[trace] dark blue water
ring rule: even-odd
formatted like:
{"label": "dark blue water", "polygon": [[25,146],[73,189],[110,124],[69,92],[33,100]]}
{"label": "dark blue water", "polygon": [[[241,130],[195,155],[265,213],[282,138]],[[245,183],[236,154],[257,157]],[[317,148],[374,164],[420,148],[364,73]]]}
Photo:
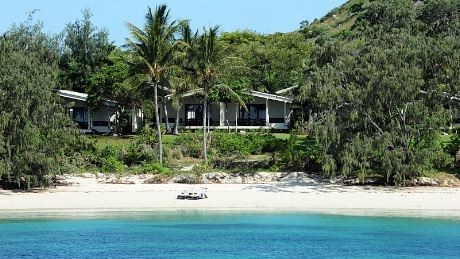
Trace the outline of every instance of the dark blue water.
{"label": "dark blue water", "polygon": [[315,214],[254,214],[190,213],[161,213],[147,212],[145,213],[121,213],[92,216],[81,219],[40,217],[35,219],[0,219],[0,257],[5,258],[137,258],[265,258],[348,257],[353,258],[386,257],[412,257],[460,258],[460,220],[440,220],[413,218],[388,218],[339,216]]}

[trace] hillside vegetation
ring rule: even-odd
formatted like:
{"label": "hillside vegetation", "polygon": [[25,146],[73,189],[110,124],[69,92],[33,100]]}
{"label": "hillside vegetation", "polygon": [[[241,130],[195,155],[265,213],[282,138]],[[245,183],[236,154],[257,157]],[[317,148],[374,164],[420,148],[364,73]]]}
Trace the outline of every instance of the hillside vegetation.
{"label": "hillside vegetation", "polygon": [[[232,163],[255,156],[266,158],[267,163],[256,169],[310,171],[332,178],[338,176],[364,183],[368,180],[389,185],[402,185],[419,176],[460,171],[460,136],[454,133],[449,140],[440,141],[440,136],[451,129],[454,114],[458,111],[460,96],[460,0],[351,0],[312,23],[302,22],[300,28],[293,32],[265,35],[250,31],[221,32],[217,26],[195,31],[186,20],[173,21],[165,4],[146,11],[143,27],[127,24],[131,34],[127,46],[114,46],[107,31],[91,24],[91,13],[85,9],[82,19],[66,25],[61,37],[44,34],[41,25],[28,22],[12,27],[0,37],[0,111],[0,183],[7,188],[24,188],[50,185],[55,175],[77,171],[101,171],[109,173],[155,173],[161,175],[173,174],[181,162],[201,163],[196,173],[206,170],[235,168]],[[269,132],[253,132],[246,134],[223,132],[178,132],[165,117],[165,123],[160,123],[159,107],[166,107],[167,94],[173,99],[174,109],[167,114],[177,113],[183,101],[183,94],[193,90],[203,107],[203,122],[207,121],[207,104],[222,102],[237,102],[243,107],[251,98],[247,93],[251,90],[273,93],[292,86],[300,86],[288,93],[295,98],[295,117],[291,136],[281,139]],[[128,134],[131,128],[129,122],[133,107],[143,109],[145,116],[145,126],[139,130],[137,136],[107,145],[102,138],[97,144],[78,134],[65,112],[54,93],[56,88],[88,92],[90,106],[94,107],[108,99],[118,102],[118,122],[114,131],[120,135]],[[176,134],[177,138],[164,137],[165,134]]]}
{"label": "hillside vegetation", "polygon": [[453,166],[452,155],[458,151],[458,146],[447,154],[437,140],[441,130],[448,127],[459,104],[456,100],[460,91],[460,0],[430,0],[424,1],[396,0],[376,1],[350,1],[324,18],[302,28],[306,39],[313,42],[314,46],[304,66],[300,100],[307,106],[305,113],[312,114],[308,122],[322,149],[321,161],[323,172],[328,175],[338,174],[362,178],[371,177],[381,178],[386,183],[403,183],[409,178],[420,176],[423,172]]}
{"label": "hillside vegetation", "polygon": [[370,2],[369,0],[349,0],[343,5],[332,10],[326,15],[320,19],[316,19],[310,24],[305,24],[305,22],[299,30],[310,39],[315,38],[322,34],[327,34],[333,37],[337,37],[352,30],[359,15],[365,12]]}

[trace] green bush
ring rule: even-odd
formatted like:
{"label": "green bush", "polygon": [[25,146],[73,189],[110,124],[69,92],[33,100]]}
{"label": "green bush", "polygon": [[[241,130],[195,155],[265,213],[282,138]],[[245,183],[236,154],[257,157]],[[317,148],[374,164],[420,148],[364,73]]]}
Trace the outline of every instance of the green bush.
{"label": "green bush", "polygon": [[171,173],[171,169],[161,165],[160,163],[156,162],[154,163],[148,163],[142,164],[141,168],[141,172],[144,173],[150,173],[166,175],[170,175]]}
{"label": "green bush", "polygon": [[138,142],[133,142],[128,145],[126,152],[126,153],[123,158],[123,161],[128,165],[139,164],[147,162],[148,163],[152,162],[157,160],[157,156],[158,152],[156,147],[157,146],[153,147],[147,144],[143,144]]}
{"label": "green bush", "polygon": [[456,157],[455,155],[451,156],[450,154],[445,152],[442,148],[438,148],[433,151],[431,164],[432,164],[434,168],[439,169],[443,169],[448,168],[455,164]]}
{"label": "green bush", "polygon": [[458,134],[453,134],[451,137],[451,141],[444,147],[445,151],[452,156],[455,157],[457,153],[460,149],[460,135]]}
{"label": "green bush", "polygon": [[158,139],[157,133],[155,129],[148,125],[145,125],[139,132],[137,136],[136,137],[135,142],[139,144],[144,144],[152,146],[155,146],[159,142]]}
{"label": "green bush", "polygon": [[[214,131],[210,133],[208,155],[211,156],[215,155],[220,156],[243,156],[261,154],[267,152],[275,152],[283,149],[285,141],[277,139],[275,136],[269,133],[260,132],[256,132],[244,134],[219,131]],[[198,158],[202,158],[203,154],[202,139],[202,133],[193,133],[187,132],[179,135],[173,144],[173,148],[174,152],[187,157]]]}
{"label": "green bush", "polygon": [[195,133],[187,132],[181,134],[175,139],[174,144],[176,146],[180,148],[181,153],[185,156],[195,158],[202,158],[203,156],[203,144],[202,146],[203,137],[202,133]]}
{"label": "green bush", "polygon": [[211,141],[210,143],[212,148],[216,150],[217,155],[250,155],[253,147],[252,144],[247,136],[236,133],[212,132],[211,137]]}
{"label": "green bush", "polygon": [[306,170],[315,172],[320,171],[321,166],[320,157],[320,146],[313,140],[307,137],[304,142],[298,145],[298,136],[292,133],[287,141],[279,142],[277,148],[276,152],[274,155],[275,164],[273,165],[271,170],[289,170],[304,171]]}
{"label": "green bush", "polygon": [[261,154],[265,152],[274,152],[282,149],[285,141],[277,139],[274,135],[267,133],[258,133],[260,132],[243,134],[235,133],[217,132],[213,132],[212,135],[211,147],[216,150],[216,153],[220,155],[254,155]]}
{"label": "green bush", "polygon": [[145,163],[149,163],[157,160],[158,150],[158,138],[153,128],[147,125],[141,129],[139,133],[135,138],[128,146],[126,152],[123,157],[123,161],[128,165]]}
{"label": "green bush", "polygon": [[120,153],[121,155],[120,149],[115,146],[111,145],[106,145],[100,152],[100,158],[104,159],[113,158],[117,159],[118,161],[120,158]]}
{"label": "green bush", "polygon": [[103,161],[102,168],[101,168],[103,172],[112,173],[120,173],[124,171],[124,164],[120,161],[114,157],[109,157]]}

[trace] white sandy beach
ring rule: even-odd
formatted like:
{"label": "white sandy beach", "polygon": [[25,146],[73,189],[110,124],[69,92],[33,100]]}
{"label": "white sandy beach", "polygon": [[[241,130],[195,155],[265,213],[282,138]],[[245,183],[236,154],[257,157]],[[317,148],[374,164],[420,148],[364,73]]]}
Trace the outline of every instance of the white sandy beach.
{"label": "white sandy beach", "polygon": [[[128,185],[114,184],[101,184],[94,178],[73,178],[74,185],[57,187],[48,190],[32,192],[16,192],[0,190],[0,214],[24,212],[108,211],[154,211],[177,210],[232,211],[269,211],[282,212],[297,211],[363,215],[443,217],[460,218],[460,188],[397,188],[375,187],[348,187],[337,185],[307,184],[303,185],[283,184],[218,184],[196,185],[166,184],[132,184]],[[176,196],[181,190],[198,188],[207,187],[208,199],[195,201],[189,200],[177,200]]]}

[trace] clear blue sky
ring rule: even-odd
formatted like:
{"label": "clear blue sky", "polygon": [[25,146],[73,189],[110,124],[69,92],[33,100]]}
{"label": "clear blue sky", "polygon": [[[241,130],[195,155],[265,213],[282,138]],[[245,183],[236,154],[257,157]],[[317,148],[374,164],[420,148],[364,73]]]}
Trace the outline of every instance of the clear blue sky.
{"label": "clear blue sky", "polygon": [[339,6],[346,2],[345,0],[164,0],[160,1],[150,0],[133,0],[129,1],[113,0],[0,0],[0,33],[4,32],[14,23],[19,23],[26,20],[29,12],[35,9],[39,10],[34,17],[42,21],[46,32],[57,33],[61,32],[66,24],[82,18],[81,11],[86,8],[90,9],[93,14],[93,23],[99,28],[106,28],[109,32],[109,38],[118,45],[125,44],[125,38],[129,36],[125,23],[130,22],[137,26],[143,26],[147,5],[153,8],[158,4],[165,3],[171,8],[171,14],[174,19],[190,19],[193,28],[200,29],[204,26],[219,25],[223,31],[230,31],[248,29],[262,33],[287,32],[298,29],[301,21],[306,20],[311,21],[315,18],[320,18],[334,8]]}

